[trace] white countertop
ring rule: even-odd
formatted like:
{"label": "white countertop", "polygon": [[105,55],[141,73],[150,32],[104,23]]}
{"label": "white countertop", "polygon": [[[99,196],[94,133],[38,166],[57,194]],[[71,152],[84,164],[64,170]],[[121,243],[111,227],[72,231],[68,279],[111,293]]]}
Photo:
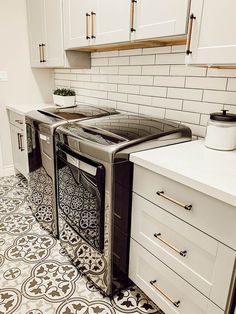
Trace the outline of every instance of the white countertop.
{"label": "white countertop", "polygon": [[206,148],[203,140],[199,140],[190,142],[164,147],[141,152],[132,154],[130,160],[134,163],[162,175],[179,182],[190,187],[229,204],[236,206],[236,150],[232,151],[219,151]]}
{"label": "white countertop", "polygon": [[20,114],[25,114],[30,111],[34,110],[47,108],[51,107],[55,107],[55,105],[51,103],[45,104],[46,103],[42,104],[16,104],[6,105],[6,108],[10,110],[11,110]]}

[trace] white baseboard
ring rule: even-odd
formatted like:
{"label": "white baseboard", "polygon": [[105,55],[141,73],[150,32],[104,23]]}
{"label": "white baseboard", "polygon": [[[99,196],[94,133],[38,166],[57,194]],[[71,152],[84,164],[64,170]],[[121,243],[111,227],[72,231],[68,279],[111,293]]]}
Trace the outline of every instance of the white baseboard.
{"label": "white baseboard", "polygon": [[8,176],[13,175],[15,175],[15,170],[14,165],[9,165],[11,166],[5,166],[7,167],[0,168],[0,177]]}

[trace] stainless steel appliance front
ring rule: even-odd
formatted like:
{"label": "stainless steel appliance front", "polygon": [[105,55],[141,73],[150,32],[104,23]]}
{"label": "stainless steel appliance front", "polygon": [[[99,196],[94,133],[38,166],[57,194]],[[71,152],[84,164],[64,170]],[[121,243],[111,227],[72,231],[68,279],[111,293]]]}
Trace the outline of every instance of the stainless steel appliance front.
{"label": "stainless steel appliance front", "polygon": [[[57,128],[55,134],[57,169],[57,187],[59,218],[59,239],[71,260],[83,274],[87,275],[105,294],[110,295],[115,291],[129,284],[128,273],[132,186],[133,165],[128,159],[131,152],[174,144],[191,140],[191,132],[189,128],[162,120],[153,119],[143,116],[119,114],[119,115],[89,120],[79,123],[69,123]],[[95,179],[96,169],[100,166],[105,177],[103,184]],[[90,222],[93,227],[93,233],[89,233],[89,237],[85,236],[81,230],[80,225],[90,226]],[[94,245],[97,240],[98,230],[102,231],[104,236],[103,244],[100,242]],[[99,197],[104,198],[103,212],[99,210],[100,204]],[[84,172],[90,181],[90,185],[83,179]],[[69,218],[76,216],[76,223]],[[89,173],[90,169],[94,174]]]}
{"label": "stainless steel appliance front", "polygon": [[29,181],[30,203],[33,214],[42,227],[54,237],[58,237],[58,218],[56,206],[55,176],[54,135],[54,129],[58,126],[69,122],[65,119],[80,120],[117,113],[112,109],[102,109],[90,106],[77,106],[72,108],[62,108],[62,109],[53,107],[47,109],[29,112],[26,117],[27,142],[28,150],[29,174]]}

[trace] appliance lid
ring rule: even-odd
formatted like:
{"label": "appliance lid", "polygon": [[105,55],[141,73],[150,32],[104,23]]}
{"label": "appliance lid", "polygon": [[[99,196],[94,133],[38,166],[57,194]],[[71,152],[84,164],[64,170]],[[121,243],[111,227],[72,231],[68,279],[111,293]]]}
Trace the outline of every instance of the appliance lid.
{"label": "appliance lid", "polygon": [[77,105],[79,106],[67,107],[68,108],[62,107],[52,107],[37,111],[39,112],[48,116],[49,116],[68,121],[73,120],[85,119],[90,117],[107,115],[108,114],[113,114],[117,112],[114,109],[110,108],[99,108],[91,106],[81,105]]}
{"label": "appliance lid", "polygon": [[79,106],[67,107],[68,108],[62,107],[51,107],[39,110],[32,111],[27,113],[26,116],[33,120],[41,122],[47,124],[52,125],[62,121],[70,121],[82,119],[86,119],[94,117],[103,116],[118,113],[112,108],[99,108],[91,106],[83,105],[77,105]]}
{"label": "appliance lid", "polygon": [[118,114],[89,120],[66,124],[59,128],[59,132],[69,133],[81,138],[87,139],[92,142],[107,146],[125,143],[125,142],[129,143],[142,141],[175,132],[179,129],[185,127],[179,124],[170,122],[165,120],[157,119],[146,116],[130,114]]}

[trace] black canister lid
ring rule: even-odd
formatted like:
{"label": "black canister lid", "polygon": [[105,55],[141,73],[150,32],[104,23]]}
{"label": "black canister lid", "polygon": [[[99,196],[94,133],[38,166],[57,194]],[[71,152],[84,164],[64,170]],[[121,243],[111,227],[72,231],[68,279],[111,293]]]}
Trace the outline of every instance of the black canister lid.
{"label": "black canister lid", "polygon": [[210,119],[212,120],[226,122],[236,122],[236,114],[227,113],[228,110],[226,110],[222,109],[221,111],[223,112],[219,112],[211,113],[210,115]]}

